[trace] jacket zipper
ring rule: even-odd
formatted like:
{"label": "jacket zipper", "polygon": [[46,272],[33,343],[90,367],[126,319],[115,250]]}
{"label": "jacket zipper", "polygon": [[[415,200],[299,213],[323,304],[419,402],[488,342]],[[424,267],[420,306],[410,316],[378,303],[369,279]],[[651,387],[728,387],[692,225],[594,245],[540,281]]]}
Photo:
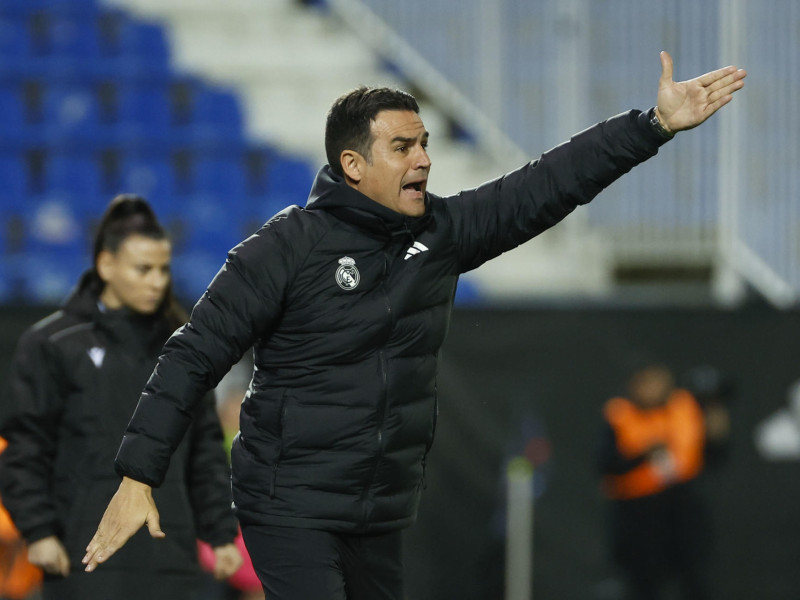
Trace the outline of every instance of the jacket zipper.
{"label": "jacket zipper", "polygon": [[[382,348],[378,353],[379,362],[380,362],[382,389],[381,397],[378,404],[376,413],[377,429],[377,449],[375,457],[373,470],[369,481],[362,494],[363,509],[362,522],[366,528],[369,506],[367,501],[369,498],[370,492],[376,479],[384,448],[383,441],[383,432],[386,409],[388,398],[388,366],[385,352]],[[390,329],[391,329],[392,310],[390,300],[383,285],[386,311]]]}

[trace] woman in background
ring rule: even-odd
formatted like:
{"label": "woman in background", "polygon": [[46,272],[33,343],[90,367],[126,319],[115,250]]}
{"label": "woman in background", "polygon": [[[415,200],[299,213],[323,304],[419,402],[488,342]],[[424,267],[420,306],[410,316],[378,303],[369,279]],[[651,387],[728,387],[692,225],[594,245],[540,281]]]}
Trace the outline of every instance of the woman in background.
{"label": "woman in background", "polygon": [[171,243],[147,202],[138,196],[120,195],[109,203],[94,240],[93,263],[61,309],[34,325],[21,337],[0,404],[0,435],[8,440],[8,448],[0,457],[0,494],[16,525],[28,543],[30,561],[44,570],[44,600],[75,600],[143,598],[150,600],[191,600],[198,583],[196,538],[209,542],[216,557],[215,577],[226,578],[239,568],[241,558],[233,543],[238,527],[230,508],[229,470],[211,395],[195,413],[192,427],[178,447],[163,485],[152,493],[159,504],[164,539],[154,539],[144,530],[99,573],[87,576],[80,561],[107,504],[120,484],[113,463],[119,442],[166,339],[186,318],[172,297],[170,278]]}

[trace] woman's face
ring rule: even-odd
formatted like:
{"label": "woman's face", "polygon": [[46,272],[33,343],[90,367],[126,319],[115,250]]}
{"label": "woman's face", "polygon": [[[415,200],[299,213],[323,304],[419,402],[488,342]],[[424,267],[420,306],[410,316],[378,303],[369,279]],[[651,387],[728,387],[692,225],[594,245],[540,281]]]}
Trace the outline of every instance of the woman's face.
{"label": "woman's face", "polygon": [[126,308],[142,314],[152,314],[157,310],[165,296],[170,280],[171,243],[167,240],[158,240],[138,235],[132,235],[124,240],[116,252],[102,251],[97,257],[97,270],[105,286],[100,298],[106,307],[111,309]]}

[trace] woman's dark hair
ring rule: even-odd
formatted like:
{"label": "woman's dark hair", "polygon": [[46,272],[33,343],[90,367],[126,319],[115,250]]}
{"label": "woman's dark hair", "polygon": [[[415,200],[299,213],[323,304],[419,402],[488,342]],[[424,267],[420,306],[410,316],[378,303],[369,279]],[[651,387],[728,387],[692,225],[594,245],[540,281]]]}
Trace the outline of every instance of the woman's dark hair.
{"label": "woman's dark hair", "polygon": [[[101,252],[106,251],[115,254],[125,240],[132,236],[141,236],[155,240],[168,240],[169,236],[165,228],[161,225],[149,204],[143,197],[132,194],[119,194],[111,200],[98,225],[93,244],[93,266],[90,277],[93,289],[99,295],[105,286],[97,270],[97,261]],[[163,315],[176,327],[186,322],[188,316],[173,297],[171,282],[156,313]]]}
{"label": "woman's dark hair", "polygon": [[341,153],[345,150],[354,150],[370,161],[372,144],[371,123],[381,111],[388,110],[411,111],[419,114],[419,107],[415,98],[409,93],[397,89],[360,87],[342,96],[335,101],[328,113],[325,134],[325,144],[327,160],[332,170],[339,176],[344,176],[340,160]]}

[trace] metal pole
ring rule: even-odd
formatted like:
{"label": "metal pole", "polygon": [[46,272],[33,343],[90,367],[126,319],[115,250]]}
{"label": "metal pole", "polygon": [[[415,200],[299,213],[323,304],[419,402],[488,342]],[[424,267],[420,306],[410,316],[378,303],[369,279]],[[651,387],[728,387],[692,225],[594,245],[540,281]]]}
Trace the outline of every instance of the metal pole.
{"label": "metal pole", "polygon": [[533,485],[533,467],[528,460],[521,456],[512,459],[508,464],[506,476],[507,488],[506,552],[505,561],[505,600],[532,600],[533,561],[533,508],[534,504]]}

